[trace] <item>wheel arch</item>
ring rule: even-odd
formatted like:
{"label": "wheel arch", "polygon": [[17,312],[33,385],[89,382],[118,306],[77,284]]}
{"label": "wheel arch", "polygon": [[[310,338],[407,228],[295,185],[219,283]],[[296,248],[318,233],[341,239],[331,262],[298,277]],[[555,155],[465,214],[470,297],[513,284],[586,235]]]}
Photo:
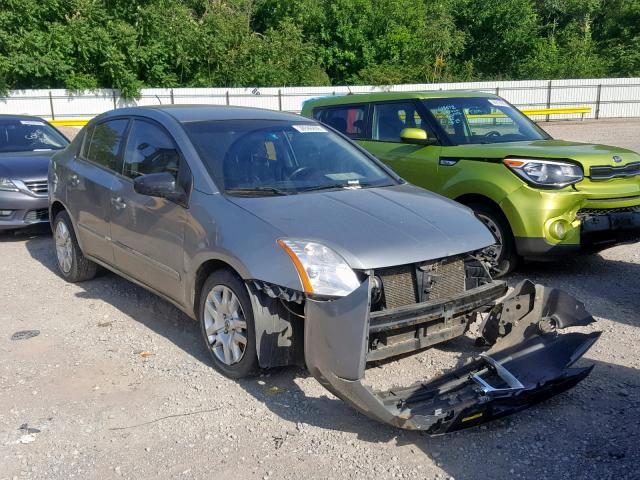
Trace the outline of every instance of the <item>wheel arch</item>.
{"label": "wheel arch", "polygon": [[244,282],[244,280],[237,270],[229,263],[217,258],[210,258],[201,263],[196,270],[193,284],[192,305],[193,313],[195,318],[198,319],[200,313],[199,308],[203,286],[208,277],[214,272],[220,270],[227,270],[238,277],[242,281]]}
{"label": "wheel arch", "polygon": [[68,209],[64,206],[62,202],[58,200],[54,200],[49,207],[50,219],[50,224],[53,229],[53,224],[56,217],[60,212],[65,211],[68,213]]}
{"label": "wheel arch", "polygon": [[195,274],[193,290],[193,317],[200,322],[200,304],[202,300],[202,290],[207,279],[213,272],[224,269],[235,275],[246,285],[251,303],[253,313],[258,361],[261,368],[268,368],[291,365],[304,365],[304,356],[303,352],[304,344],[303,322],[292,315],[290,310],[285,307],[279,299],[270,297],[260,290],[254,283],[243,277],[240,272],[229,263],[218,258],[210,258],[201,263]]}

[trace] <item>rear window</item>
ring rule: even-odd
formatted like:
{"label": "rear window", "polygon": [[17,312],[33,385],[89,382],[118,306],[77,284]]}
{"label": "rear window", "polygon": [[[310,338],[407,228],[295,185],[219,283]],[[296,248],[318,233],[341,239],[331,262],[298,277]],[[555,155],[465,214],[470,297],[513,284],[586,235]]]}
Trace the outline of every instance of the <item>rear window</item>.
{"label": "rear window", "polygon": [[367,109],[367,105],[359,105],[355,106],[351,106],[329,107],[321,109],[319,115],[319,119],[314,113],[314,117],[338,131],[353,139],[357,139],[364,138],[365,132],[365,125]]}
{"label": "rear window", "polygon": [[128,119],[118,119],[109,121],[96,125],[92,132],[87,132],[92,136],[85,141],[89,143],[85,159],[116,172],[121,172],[122,168],[121,154],[120,152],[124,134],[128,123]]}

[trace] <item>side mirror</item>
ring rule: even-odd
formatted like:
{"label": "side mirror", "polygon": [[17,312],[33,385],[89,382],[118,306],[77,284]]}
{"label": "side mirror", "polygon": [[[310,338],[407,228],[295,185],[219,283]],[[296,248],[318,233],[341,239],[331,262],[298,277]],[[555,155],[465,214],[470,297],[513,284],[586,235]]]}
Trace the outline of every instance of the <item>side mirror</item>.
{"label": "side mirror", "polygon": [[134,179],[134,191],[142,195],[164,198],[173,202],[181,204],[185,203],[186,199],[186,193],[181,187],[177,185],[175,177],[171,174],[166,172],[142,175]]}
{"label": "side mirror", "polygon": [[419,145],[429,145],[435,143],[435,141],[430,139],[429,138],[426,131],[422,129],[418,128],[406,128],[401,131],[400,136],[403,143]]}

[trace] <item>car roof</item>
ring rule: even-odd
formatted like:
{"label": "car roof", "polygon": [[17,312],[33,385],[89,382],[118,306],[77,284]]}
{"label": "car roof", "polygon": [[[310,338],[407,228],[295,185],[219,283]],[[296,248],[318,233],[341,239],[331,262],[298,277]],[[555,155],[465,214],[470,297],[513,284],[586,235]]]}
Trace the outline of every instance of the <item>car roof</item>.
{"label": "car roof", "polygon": [[235,106],[213,105],[159,105],[157,106],[147,106],[117,109],[109,112],[109,116],[116,115],[132,115],[161,111],[170,115],[181,123],[205,121],[230,120],[266,120],[299,121],[309,122],[309,119],[300,116],[295,114],[264,109]]}
{"label": "car roof", "polygon": [[438,90],[436,91],[417,91],[395,92],[382,92],[359,94],[349,94],[334,96],[330,96],[315,98],[305,102],[305,106],[334,105],[363,103],[383,101],[414,99],[445,98],[461,98],[478,97],[497,98],[497,95],[490,93],[477,91],[465,90],[448,91],[444,90]]}
{"label": "car roof", "polygon": [[27,115],[23,114],[0,114],[0,120],[17,120],[15,121],[24,120],[36,120],[46,122],[43,118],[36,116]]}

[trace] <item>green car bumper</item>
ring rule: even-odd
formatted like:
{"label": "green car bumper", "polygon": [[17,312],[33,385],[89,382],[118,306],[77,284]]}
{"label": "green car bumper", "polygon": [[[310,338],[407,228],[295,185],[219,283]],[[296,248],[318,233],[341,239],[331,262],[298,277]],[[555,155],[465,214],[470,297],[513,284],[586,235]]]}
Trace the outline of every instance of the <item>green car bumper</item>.
{"label": "green car bumper", "polygon": [[640,235],[640,196],[604,197],[588,190],[580,190],[569,188],[562,191],[545,191],[523,186],[504,198],[500,205],[510,223],[515,239],[518,254],[525,257],[542,257],[568,254],[593,245],[607,244],[631,237]]}

